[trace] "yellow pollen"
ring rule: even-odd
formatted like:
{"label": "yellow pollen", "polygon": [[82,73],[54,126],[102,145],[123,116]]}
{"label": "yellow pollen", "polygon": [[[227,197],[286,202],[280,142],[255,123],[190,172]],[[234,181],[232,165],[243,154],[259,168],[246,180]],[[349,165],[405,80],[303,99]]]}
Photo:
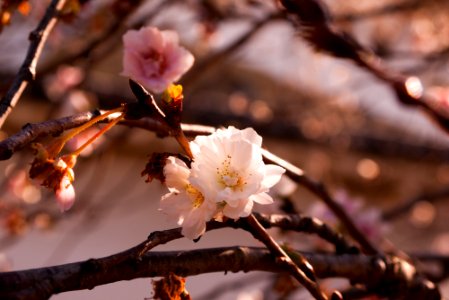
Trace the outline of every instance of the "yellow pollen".
{"label": "yellow pollen", "polygon": [[243,179],[238,172],[234,171],[231,167],[231,156],[227,155],[226,159],[221,163],[221,168],[217,168],[217,173],[218,181],[224,188],[228,187],[234,190],[238,189],[242,191],[244,186],[246,183]]}
{"label": "yellow pollen", "polygon": [[192,203],[194,208],[198,208],[204,201],[204,197],[200,191],[199,191],[194,187],[190,184],[187,184],[185,188],[187,193],[189,194],[191,199],[192,199]]}

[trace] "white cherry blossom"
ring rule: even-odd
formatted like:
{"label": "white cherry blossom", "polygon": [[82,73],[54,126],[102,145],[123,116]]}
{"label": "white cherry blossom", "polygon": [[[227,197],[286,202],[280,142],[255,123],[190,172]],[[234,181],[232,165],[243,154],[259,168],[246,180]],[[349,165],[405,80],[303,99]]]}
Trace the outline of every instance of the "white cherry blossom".
{"label": "white cherry blossom", "polygon": [[182,232],[185,237],[192,239],[196,239],[204,233],[206,228],[206,222],[212,219],[218,220],[224,216],[234,219],[248,216],[252,211],[254,202],[261,204],[270,204],[274,201],[268,192],[280,179],[285,170],[277,165],[265,164],[262,159],[262,153],[261,149],[262,139],[251,127],[240,131],[232,126],[225,129],[221,129],[208,136],[198,136],[190,144],[193,156],[190,170],[181,159],[173,157],[168,158],[164,167],[165,182],[170,192],[162,197],[159,209],[173,219],[177,220],[178,225],[182,225]]}
{"label": "white cherry blossom", "polygon": [[174,157],[169,157],[164,168],[165,182],[170,192],[162,197],[160,205],[160,210],[172,218],[177,220],[178,225],[182,226],[182,234],[186,237],[192,239],[196,239],[205,232],[206,224],[215,214],[217,205],[213,202],[206,200],[200,191],[189,182],[190,170],[183,161]]}
{"label": "white cherry blossom", "polygon": [[239,130],[231,126],[226,129],[220,129],[208,136],[199,136],[190,144],[194,159],[192,163],[192,172],[189,181],[198,188],[209,201],[213,201],[223,206],[223,215],[235,219],[248,216],[251,212],[254,202],[261,204],[270,204],[274,201],[271,196],[267,194],[270,188],[278,182],[285,170],[277,165],[265,164],[262,159],[262,154],[261,150],[262,138],[251,128]]}

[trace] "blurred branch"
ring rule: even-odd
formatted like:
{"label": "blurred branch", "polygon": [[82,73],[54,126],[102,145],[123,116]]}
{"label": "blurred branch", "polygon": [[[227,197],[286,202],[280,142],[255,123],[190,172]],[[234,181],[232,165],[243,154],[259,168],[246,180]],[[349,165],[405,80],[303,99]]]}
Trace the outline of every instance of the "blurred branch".
{"label": "blurred branch", "polygon": [[214,287],[208,292],[195,298],[195,300],[203,300],[218,299],[222,296],[228,292],[232,292],[238,290],[242,288],[247,288],[251,285],[259,283],[266,279],[266,274],[258,274],[251,276],[245,276],[245,278],[238,278],[235,280],[224,282]]}
{"label": "blurred branch", "polygon": [[311,192],[325,202],[326,204],[341,221],[344,225],[348,232],[362,247],[365,253],[370,254],[377,254],[381,253],[379,249],[372,244],[363,233],[359,230],[350,217],[344,210],[340,204],[335,201],[322,183],[313,180],[305,175],[304,171],[284,160],[278,157],[266,150],[263,150],[264,158],[268,161],[276,164],[286,169],[286,175],[299,184],[307,188]]}
{"label": "blurred branch", "polygon": [[[118,8],[114,9],[115,17],[109,26],[103,30],[100,35],[88,41],[82,48],[75,52],[50,62],[40,70],[45,74],[52,71],[62,64],[67,63],[72,63],[77,60],[83,58],[89,58],[90,66],[93,61],[104,58],[107,54],[111,52],[111,45],[104,46],[103,44],[110,39],[113,40],[114,44],[118,44],[121,42],[121,38],[117,38],[117,35],[123,34],[127,28],[123,25],[129,18],[139,7],[142,4],[143,0],[126,1],[116,0],[114,5]],[[146,15],[144,20],[147,22],[153,18],[157,14],[167,5],[177,1],[177,0],[166,0],[161,2],[147,15]],[[94,53],[94,57],[89,57],[93,51],[100,46],[103,46],[104,51],[97,51],[100,53]],[[143,26],[142,22],[137,25]],[[120,6],[121,2],[124,5]]]}
{"label": "blurred branch", "polygon": [[422,6],[423,6],[423,1],[415,0],[406,0],[398,3],[394,3],[362,12],[353,13],[349,13],[338,15],[333,18],[333,21],[342,22],[349,22],[362,20],[364,19],[376,17],[397,13],[414,10]]}
{"label": "blurred branch", "polygon": [[195,64],[193,68],[185,75],[181,81],[182,84],[187,86],[198,79],[201,75],[214,66],[222,62],[244,45],[257,33],[266,25],[272,21],[280,18],[281,14],[274,14],[266,17],[254,23],[251,29],[250,29],[244,34],[239,38],[224,49],[214,54]]}
{"label": "blurred branch", "polygon": [[406,213],[415,206],[414,205],[421,201],[434,202],[449,197],[449,188],[446,187],[439,190],[427,193],[420,194],[413,197],[404,201],[395,207],[383,213],[382,219],[386,221],[390,221]]}
{"label": "blurred branch", "polygon": [[281,2],[290,14],[296,17],[296,24],[301,30],[301,36],[311,44],[315,49],[329,54],[335,57],[349,59],[375,76],[390,86],[394,91],[399,102],[403,104],[421,108],[448,133],[449,131],[449,111],[445,111],[436,109],[431,105],[432,101],[423,95],[421,83],[418,78],[405,76],[392,70],[385,65],[382,60],[371,51],[361,45],[351,36],[347,33],[336,29],[331,25],[331,20],[327,8],[324,3],[318,0],[282,0]]}
{"label": "blurred branch", "polygon": [[34,31],[31,32],[29,37],[30,41],[30,45],[28,49],[27,54],[23,63],[15,77],[13,82],[9,89],[0,101],[0,128],[2,127],[8,116],[19,100],[28,83],[34,80],[36,73],[36,67],[44,46],[51,31],[56,24],[58,16],[64,5],[67,0],[53,0],[48,7],[44,16]]}
{"label": "blurred branch", "polygon": [[441,282],[449,277],[449,256],[447,255],[436,253],[411,253],[410,255],[413,259],[418,260],[423,263],[435,263],[441,267],[438,272],[440,274],[430,273],[426,273],[427,277],[431,280],[435,282]]}

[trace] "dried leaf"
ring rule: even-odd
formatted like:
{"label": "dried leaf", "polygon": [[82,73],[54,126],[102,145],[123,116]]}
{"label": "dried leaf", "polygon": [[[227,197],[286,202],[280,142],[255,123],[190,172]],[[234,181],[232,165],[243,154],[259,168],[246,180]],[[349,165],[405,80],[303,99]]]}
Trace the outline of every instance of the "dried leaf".
{"label": "dried leaf", "polygon": [[178,276],[171,272],[167,277],[165,277],[160,280],[153,281],[154,299],[167,300],[192,300],[188,292],[185,288],[185,278]]}

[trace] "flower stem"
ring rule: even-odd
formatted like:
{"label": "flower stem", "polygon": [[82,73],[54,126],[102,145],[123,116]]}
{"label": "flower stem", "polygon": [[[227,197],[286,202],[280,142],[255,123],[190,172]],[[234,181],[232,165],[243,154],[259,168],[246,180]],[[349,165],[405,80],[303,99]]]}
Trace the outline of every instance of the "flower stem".
{"label": "flower stem", "polygon": [[106,132],[114,126],[120,121],[124,119],[125,115],[123,112],[119,117],[116,118],[104,127],[81,146],[70,155],[78,156],[83,150],[97,139]]}
{"label": "flower stem", "polygon": [[180,145],[189,157],[189,158],[193,159],[193,155],[190,148],[189,142],[181,128],[179,128],[175,134],[174,136]]}
{"label": "flower stem", "polygon": [[61,137],[57,139],[53,145],[48,148],[52,147],[51,148],[51,152],[53,156],[56,156],[62,149],[68,140],[97,123],[107,118],[111,115],[115,113],[123,112],[124,111],[124,107],[118,107],[120,108],[113,109],[107,112],[92,119],[79,127],[76,128]]}

